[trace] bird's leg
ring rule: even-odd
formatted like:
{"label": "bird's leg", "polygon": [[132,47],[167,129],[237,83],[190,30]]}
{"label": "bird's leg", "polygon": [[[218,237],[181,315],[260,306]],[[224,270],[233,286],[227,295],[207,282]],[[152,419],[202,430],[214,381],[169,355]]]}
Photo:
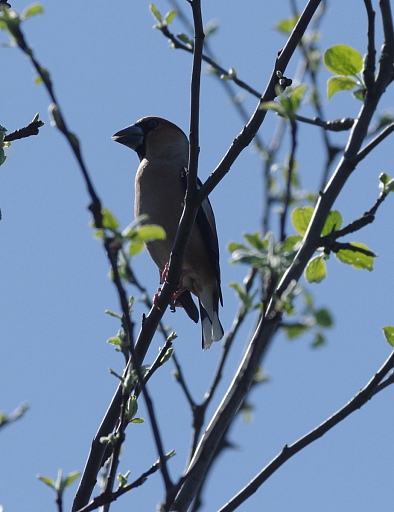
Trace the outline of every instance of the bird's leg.
{"label": "bird's leg", "polygon": [[168,274],[169,268],[169,263],[166,263],[164,268],[162,272],[160,274],[160,284],[163,284],[165,281]]}
{"label": "bird's leg", "polygon": [[[160,276],[160,284],[164,283],[168,273],[169,267],[169,263],[166,263],[163,271],[159,272]],[[161,311],[161,309],[158,305],[158,298],[161,292],[161,287],[159,287],[153,298],[153,305]],[[172,310],[172,304],[170,304],[170,308],[172,312],[173,308]],[[173,299],[171,302],[172,303]]]}
{"label": "bird's leg", "polygon": [[177,301],[178,297],[185,291],[189,288],[183,285],[183,281],[184,277],[193,273],[195,273],[195,269],[182,269],[179,283],[178,288],[174,294],[170,305],[171,312],[175,312],[175,307],[180,305],[179,301]]}
{"label": "bird's leg", "polygon": [[153,297],[153,305],[158,309],[161,311],[161,309],[158,304],[158,298],[161,292],[161,288],[160,286],[157,290],[157,292]]}
{"label": "bird's leg", "polygon": [[[181,284],[185,276],[195,272],[195,269],[182,269],[180,278],[180,282],[176,291],[173,296],[169,305],[171,313],[176,311],[176,306],[179,306],[179,303],[176,302],[178,298],[187,288]],[[160,284],[163,284],[166,280],[169,268],[169,263],[166,263],[164,270],[160,274]],[[159,295],[161,291],[161,287],[159,287],[157,292],[154,296],[153,300],[153,304],[159,309],[157,302]]]}

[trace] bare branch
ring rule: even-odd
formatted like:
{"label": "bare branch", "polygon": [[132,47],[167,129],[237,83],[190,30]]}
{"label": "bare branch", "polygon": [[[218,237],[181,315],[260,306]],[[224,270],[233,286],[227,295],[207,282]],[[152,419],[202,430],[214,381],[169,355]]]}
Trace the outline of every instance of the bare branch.
{"label": "bare branch", "polygon": [[295,162],[295,155],[297,144],[297,124],[294,120],[290,122],[291,128],[291,147],[289,160],[287,172],[286,188],[283,211],[281,212],[280,219],[280,240],[284,241],[286,237],[285,231],[286,221],[291,199],[291,187]]}
{"label": "bare branch", "polygon": [[156,472],[160,469],[160,461],[159,461],[152,465],[150,469],[142,474],[142,475],[132,482],[121,487],[115,491],[111,493],[103,493],[92,500],[92,502],[78,510],[77,512],[90,512],[99,508],[100,507],[113,502],[117,500],[119,497],[133,489],[134,489],[144,484],[148,477]]}
{"label": "bare branch", "polygon": [[[189,53],[193,53],[194,49],[190,46],[180,41],[175,35],[171,33],[166,25],[164,25],[159,27],[159,29],[163,34],[166,37],[172,42],[174,48],[183,50]],[[220,77],[229,77],[229,72],[218,64],[214,59],[205,54],[202,54],[202,60],[211,66],[216,75]],[[231,76],[231,80],[237,85],[251,94],[258,98],[262,95],[258,91],[254,89],[245,82],[239,79],[235,76]]]}
{"label": "bare branch", "polygon": [[394,131],[394,121],[388,125],[375,137],[363,148],[360,150],[354,160],[358,163],[362,160],[386,138]]}
{"label": "bare branch", "polygon": [[364,0],[365,7],[367,12],[368,24],[368,29],[367,33],[368,37],[368,46],[364,69],[363,72],[364,80],[367,90],[367,94],[373,93],[375,78],[375,61],[376,57],[375,40],[375,12],[373,9],[371,0]]}
{"label": "bare branch", "polygon": [[16,130],[4,136],[4,142],[11,142],[20,139],[25,138],[39,134],[39,128],[44,127],[44,122],[39,119],[39,114],[36,114],[33,120],[26,126],[22,128]]}

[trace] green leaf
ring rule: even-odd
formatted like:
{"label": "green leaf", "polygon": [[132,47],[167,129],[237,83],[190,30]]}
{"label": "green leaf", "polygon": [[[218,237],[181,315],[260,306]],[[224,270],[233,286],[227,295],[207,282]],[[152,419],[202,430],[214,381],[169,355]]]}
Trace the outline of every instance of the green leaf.
{"label": "green leaf", "polygon": [[128,246],[128,253],[131,257],[135,256],[141,252],[144,248],[144,244],[142,241],[138,240],[132,240]]}
{"label": "green leaf", "polygon": [[165,15],[164,22],[165,25],[170,25],[174,19],[178,14],[178,12],[176,11],[170,11]]}
{"label": "green leaf", "polygon": [[316,323],[322,327],[331,327],[333,323],[333,320],[331,314],[329,310],[325,308],[321,308],[315,312],[315,315]]}
{"label": "green leaf", "polygon": [[[171,347],[167,349],[167,350],[160,360],[160,364],[162,365],[172,358],[174,351],[175,350]],[[176,335],[175,338],[177,337]]]}
{"label": "green leaf", "polygon": [[308,328],[309,327],[300,323],[298,324],[290,325],[286,325],[284,326],[286,334],[289,339],[293,339],[303,334]]}
{"label": "green leaf", "polygon": [[41,4],[36,3],[29,6],[22,12],[21,19],[24,20],[36,15],[43,14],[44,10]]}
{"label": "green leaf", "polygon": [[287,35],[291,33],[291,32],[295,26],[299,19],[299,15],[296,15],[296,16],[284,19],[278,22],[275,26],[275,27],[278,31],[283,33]]}
{"label": "green leaf", "polygon": [[287,119],[291,120],[295,119],[295,115],[299,107],[299,105],[307,88],[307,85],[300,85],[296,87],[289,88],[288,87],[284,93],[282,88],[278,87],[277,94],[280,95],[277,101],[263,102],[259,107],[260,109],[271,110],[275,111],[281,116]]}
{"label": "green leaf", "polygon": [[342,76],[336,76],[330,78],[327,82],[327,95],[330,100],[335,93],[339,92],[354,89],[357,85],[356,80],[350,77]]}
{"label": "green leaf", "polygon": [[110,316],[120,319],[122,319],[122,316],[110,310],[105,310],[104,313]]}
{"label": "green leaf", "polygon": [[139,227],[137,230],[136,238],[138,241],[147,242],[157,240],[166,240],[166,234],[164,230],[161,226],[153,224],[149,224]]}
{"label": "green leaf", "polygon": [[68,487],[79,477],[80,473],[79,471],[76,471],[69,473],[63,481],[64,487]]}
{"label": "green leaf", "polygon": [[362,71],[363,67],[363,57],[359,52],[350,46],[339,44],[327,49],[324,55],[324,63],[329,70],[333,73],[346,76],[356,75]]}
{"label": "green leaf", "polygon": [[352,241],[351,245],[356,248],[358,247],[365,250],[370,252],[370,255],[360,252],[356,250],[346,249],[342,249],[335,253],[334,253],[338,260],[343,263],[351,265],[357,269],[366,269],[372,272],[375,257],[368,247],[364,244],[353,242]]}
{"label": "green leaf", "polygon": [[307,89],[307,85],[303,84],[294,87],[286,89],[286,93],[287,93],[291,101],[292,110],[295,112],[298,110],[300,102],[301,102],[304,96],[304,94]]}
{"label": "green leaf", "polygon": [[136,424],[144,423],[144,419],[142,418],[134,418],[129,422],[132,423],[138,423]]}
{"label": "green leaf", "polygon": [[285,110],[282,104],[274,101],[270,101],[266,102],[262,102],[259,106],[259,110],[271,110],[279,114],[280,116],[285,117]]}
{"label": "green leaf", "polygon": [[385,192],[393,192],[394,190],[394,179],[391,179],[387,184],[385,188]]}
{"label": "green leaf", "polygon": [[325,343],[325,339],[322,333],[318,332],[317,331],[315,338],[314,342],[313,340],[312,346],[313,348],[317,348],[321,346]]}
{"label": "green leaf", "polygon": [[128,482],[128,477],[130,473],[130,471],[128,471],[125,475],[119,474],[118,473],[117,478],[120,484],[120,487],[124,487]]}
{"label": "green leaf", "polygon": [[262,239],[261,236],[261,232],[257,232],[252,234],[246,233],[242,235],[245,239],[250,245],[258,250],[262,251],[266,250],[268,245],[268,240],[266,239]]}
{"label": "green leaf", "polygon": [[256,251],[252,249],[248,250],[238,250],[233,252],[232,256],[230,260],[231,263],[239,263],[251,265],[257,268],[261,268],[267,264],[267,256],[264,254]]}
{"label": "green leaf", "polygon": [[394,327],[392,326],[386,326],[382,328],[384,335],[387,341],[390,345],[394,347]]}
{"label": "green leaf", "polygon": [[118,337],[112,337],[107,340],[107,343],[112,344],[116,346],[120,347],[122,346],[122,342],[120,338]]}
{"label": "green leaf", "polygon": [[114,216],[110,210],[105,207],[103,207],[101,211],[102,215],[102,219],[103,225],[106,228],[111,230],[112,231],[117,231],[119,227],[119,223],[115,216]]}
{"label": "green leaf", "polygon": [[380,180],[379,186],[380,190],[384,193],[387,194],[394,191],[394,179],[391,179],[389,175],[386,173],[381,173],[379,177],[379,182]]}
{"label": "green leaf", "polygon": [[129,399],[127,403],[125,415],[126,414],[127,421],[131,422],[131,421],[135,416],[138,410],[138,404],[137,399],[133,394]]}
{"label": "green leaf", "polygon": [[322,231],[322,236],[326,236],[334,231],[338,231],[341,227],[342,226],[343,220],[342,216],[340,212],[336,210],[331,210],[333,211],[330,211]]}
{"label": "green leaf", "polygon": [[383,185],[387,185],[387,184],[390,180],[390,176],[386,173],[381,173],[379,176],[379,180]]}
{"label": "green leaf", "polygon": [[293,225],[296,230],[299,234],[304,235],[308,227],[313,214],[314,209],[309,206],[305,206],[307,207],[296,208],[292,213],[291,217]]}
{"label": "green leaf", "polygon": [[361,101],[364,101],[366,92],[366,88],[365,87],[361,87],[352,93],[355,98]]}
{"label": "green leaf", "polygon": [[161,14],[155,5],[156,4],[150,3],[149,6],[149,8],[152,14],[157,21],[161,24],[163,20]]}
{"label": "green leaf", "polygon": [[192,42],[186,34],[182,33],[178,34],[177,33],[177,38],[182,42],[187,45],[191,46],[191,47],[193,46]]}
{"label": "green leaf", "polygon": [[229,242],[228,247],[229,252],[231,252],[231,253],[237,250],[247,250],[247,247],[243,244],[238,243],[234,242]]}
{"label": "green leaf", "polygon": [[175,340],[176,338],[177,340],[178,335],[175,331],[171,331],[171,333],[167,336],[166,341],[171,341],[171,342]]}
{"label": "green leaf", "polygon": [[246,309],[247,310],[251,309],[253,298],[254,297],[247,294],[244,289],[239,283],[234,282],[229,284],[230,288],[234,289],[238,296],[238,298],[242,303]]}
{"label": "green leaf", "polygon": [[38,475],[37,478],[47,485],[53,489],[55,489],[55,483],[51,478],[43,476],[44,475]]}
{"label": "green leaf", "polygon": [[325,278],[327,273],[326,264],[322,256],[318,256],[309,261],[305,271],[305,276],[308,282],[313,283],[311,282],[319,283]]}
{"label": "green leaf", "polygon": [[143,249],[145,243],[157,240],[163,240],[166,238],[166,234],[164,230],[161,226],[153,224],[148,224],[138,227],[137,229],[130,227],[126,229],[123,233],[124,236],[130,239],[130,242],[128,246],[128,254],[132,257],[140,253]]}
{"label": "green leaf", "polygon": [[302,239],[302,237],[298,235],[291,235],[286,238],[282,244],[282,249],[284,252],[288,252],[298,250],[300,246]]}

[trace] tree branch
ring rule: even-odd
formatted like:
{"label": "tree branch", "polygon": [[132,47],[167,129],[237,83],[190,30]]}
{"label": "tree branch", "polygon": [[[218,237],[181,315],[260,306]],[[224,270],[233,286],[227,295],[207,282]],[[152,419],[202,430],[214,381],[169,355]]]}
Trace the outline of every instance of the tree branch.
{"label": "tree branch", "polygon": [[368,24],[368,29],[367,33],[368,39],[368,43],[367,54],[365,60],[365,64],[363,72],[364,80],[367,90],[367,94],[373,93],[375,78],[375,61],[376,57],[375,40],[375,12],[373,9],[371,0],[364,0],[365,7],[367,12]]}
{"label": "tree branch", "polygon": [[11,142],[20,139],[25,138],[39,134],[39,128],[44,127],[44,122],[39,119],[39,114],[36,114],[32,121],[26,126],[22,128],[16,130],[4,136],[4,142]]}
{"label": "tree branch", "polygon": [[[165,24],[157,28],[166,37],[171,41],[175,49],[181,49],[189,53],[193,53],[194,49],[192,46],[185,44],[178,39],[174,34],[173,35]],[[229,72],[218,64],[215,60],[208,56],[202,53],[202,60],[211,66],[215,73],[219,76],[229,76]],[[231,75],[231,79],[234,83],[254,96],[258,98],[262,95],[258,91],[254,89],[245,82],[239,79],[235,76]]]}
{"label": "tree branch", "polygon": [[[380,72],[380,84],[373,98],[367,98],[361,109],[360,114],[351,131],[344,155],[327,187],[320,197],[301,247],[291,265],[282,278],[268,308],[267,314],[262,318],[248,347],[243,360],[226,395],[215,413],[202,438],[186,474],[186,480],[176,498],[172,510],[181,512],[186,511],[196,492],[209,465],[212,456],[225,430],[248,391],[262,354],[277,328],[281,316],[278,310],[278,301],[286,291],[298,281],[304,269],[318,246],[321,232],[328,214],[335,200],[355,167],[355,157],[366,135],[367,130],[382,93],[391,79],[391,72],[386,69],[386,73]],[[200,198],[207,196],[228,171],[234,160],[249,143],[264,119],[265,112],[257,108],[251,119],[242,132],[235,140],[225,156],[199,192]],[[275,93],[275,78],[278,70],[284,73],[287,64],[319,3],[309,1],[285,47],[278,58],[271,78],[261,101],[273,100]]]}
{"label": "tree branch", "polygon": [[248,146],[255,136],[266,116],[267,111],[261,108],[261,104],[275,99],[276,95],[275,88],[278,82],[278,71],[284,76],[285,70],[313,16],[322,0],[309,0],[308,4],[300,17],[285,46],[278,56],[266,89],[261,97],[251,118],[238,136],[233,140],[232,144],[223,158],[199,191],[200,202],[206,198],[229,171],[233,163],[244,149]]}
{"label": "tree branch", "polygon": [[359,151],[355,158],[357,164],[362,160],[386,138],[394,131],[394,121],[388,125],[375,137],[363,148]]}
{"label": "tree branch", "polygon": [[103,493],[93,499],[92,502],[78,510],[77,512],[90,512],[97,509],[102,506],[116,501],[119,497],[133,489],[134,489],[144,484],[148,477],[156,472],[160,469],[160,461],[158,461],[152,465],[150,469],[142,474],[137,479],[130,483],[118,488],[116,491],[109,493]]}
{"label": "tree branch", "polygon": [[347,404],[316,428],[291,445],[286,445],[280,453],[241,491],[224,506],[218,512],[232,512],[242,504],[247,499],[274,473],[286,462],[292,457],[307,446],[321,437],[351,414],[367,403],[375,393],[379,385],[386,375],[394,366],[394,353],[393,351],[387,360],[365,387],[356,394]]}
{"label": "tree branch", "polygon": [[290,121],[291,131],[291,148],[288,166],[286,184],[286,188],[283,211],[281,212],[280,219],[280,240],[284,241],[286,237],[285,230],[287,216],[292,196],[291,189],[292,180],[295,161],[295,155],[297,144],[297,124],[295,120]]}

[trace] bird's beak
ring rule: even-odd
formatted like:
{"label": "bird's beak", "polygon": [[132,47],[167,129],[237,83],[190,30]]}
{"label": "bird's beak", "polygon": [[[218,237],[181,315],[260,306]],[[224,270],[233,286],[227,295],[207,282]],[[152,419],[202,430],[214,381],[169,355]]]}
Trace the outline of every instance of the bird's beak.
{"label": "bird's beak", "polygon": [[120,143],[134,150],[135,150],[144,143],[144,135],[142,130],[140,127],[133,125],[121,130],[113,135],[111,138],[115,141]]}

